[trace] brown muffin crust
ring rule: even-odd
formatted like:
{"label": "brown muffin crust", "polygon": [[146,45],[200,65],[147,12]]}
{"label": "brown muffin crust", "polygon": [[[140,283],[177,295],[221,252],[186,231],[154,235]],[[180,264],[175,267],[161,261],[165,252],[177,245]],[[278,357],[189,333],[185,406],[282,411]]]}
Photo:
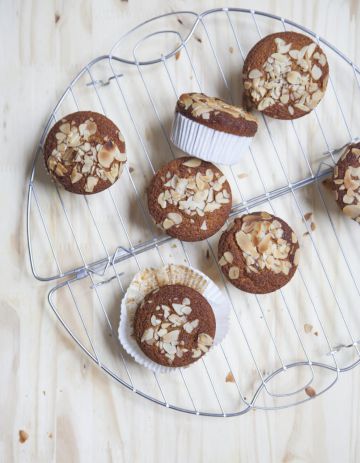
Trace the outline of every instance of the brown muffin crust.
{"label": "brown muffin crust", "polygon": [[344,214],[359,223],[360,223],[360,141],[359,143],[351,144],[347,147],[334,168],[332,179],[332,188],[334,192],[336,201]]}
{"label": "brown muffin crust", "polygon": [[155,222],[171,236],[186,241],[196,241],[203,240],[213,235],[222,227],[229,215],[231,208],[232,198],[230,186],[222,172],[214,164],[192,157],[181,157],[170,162],[161,168],[154,176],[148,189],[148,203],[149,211]]}
{"label": "brown muffin crust", "polygon": [[278,119],[295,119],[305,115],[315,108],[322,98],[326,89],[329,73],[329,68],[326,56],[320,47],[308,36],[295,32],[279,32],[267,36],[258,42],[250,51],[245,60],[243,69],[244,87],[244,103],[247,108],[255,107],[268,116]]}
{"label": "brown muffin crust", "polygon": [[190,119],[213,129],[235,135],[247,137],[253,137],[257,131],[258,125],[257,118],[242,108],[231,105],[220,99],[215,97],[210,97],[202,93],[185,93],[180,96],[176,106],[176,111]]}
{"label": "brown muffin crust", "polygon": [[284,286],[293,276],[297,268],[299,257],[299,244],[295,234],[288,224],[281,219],[265,212],[255,212],[235,219],[228,229],[221,236],[218,247],[219,264],[224,274],[234,286],[246,292],[260,294],[270,293]]}
{"label": "brown muffin crust", "polygon": [[200,293],[189,287],[181,285],[166,285],[148,294],[136,312],[134,322],[134,336],[140,348],[150,359],[159,364],[170,367],[180,367],[188,365],[194,362],[204,355],[211,347],[215,336],[216,324],[215,317],[211,307],[207,301]]}
{"label": "brown muffin crust", "polygon": [[45,142],[44,151],[45,164],[51,176],[62,185],[67,191],[79,194],[93,194],[104,190],[111,186],[119,177],[126,161],[125,146],[125,141],[118,127],[109,119],[101,114],[89,111],[80,111],[68,115],[57,122],[50,131]]}

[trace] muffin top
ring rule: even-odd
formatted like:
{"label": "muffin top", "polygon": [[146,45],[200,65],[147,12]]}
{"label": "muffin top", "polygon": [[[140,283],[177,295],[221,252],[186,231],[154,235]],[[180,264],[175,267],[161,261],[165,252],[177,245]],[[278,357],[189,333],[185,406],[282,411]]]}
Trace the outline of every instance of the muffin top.
{"label": "muffin top", "polygon": [[288,224],[281,219],[265,212],[255,212],[236,219],[222,235],[219,242],[218,253],[219,263],[224,274],[233,285],[244,291],[258,294],[272,292],[284,286],[292,277],[296,271],[299,259],[299,244],[296,236]]}
{"label": "muffin top", "polygon": [[346,215],[360,224],[360,141],[359,143],[351,144],[347,147],[334,168],[332,180],[332,189],[334,190],[337,203],[344,213]]}
{"label": "muffin top", "polygon": [[172,367],[180,367],[188,365],[194,362],[204,355],[212,346],[215,335],[216,323],[213,311],[206,299],[198,291],[186,286],[176,284],[163,286],[147,295],[135,313],[134,326],[134,336],[140,348],[150,359],[159,364]]}
{"label": "muffin top", "polygon": [[250,107],[254,106],[268,116],[279,119],[295,119],[305,115],[315,108],[322,98],[326,89],[329,72],[327,59],[321,48],[308,36],[294,32],[279,32],[267,36],[258,42],[250,51],[245,60],[243,69],[244,87],[244,102]]}
{"label": "muffin top", "polygon": [[230,186],[222,172],[213,164],[196,158],[188,157],[183,157],[174,160],[162,167],[154,176],[148,190],[148,205],[150,213],[156,223],[164,229],[169,235],[184,241],[198,241],[210,237],[222,227],[230,213],[232,198]]}
{"label": "muffin top", "polygon": [[220,99],[215,97],[210,97],[202,93],[185,93],[180,96],[176,106],[176,111],[190,119],[216,130],[240,136],[251,137],[255,135],[258,127],[257,119],[250,113],[239,107],[231,105]]}
{"label": "muffin top", "polygon": [[81,194],[91,194],[99,192],[111,186],[118,178],[126,161],[125,148],[125,141],[119,129],[110,119],[98,113],[87,111],[80,111],[68,115],[57,122],[50,131],[47,137],[44,148],[44,155],[46,166],[50,174],[70,192]]}

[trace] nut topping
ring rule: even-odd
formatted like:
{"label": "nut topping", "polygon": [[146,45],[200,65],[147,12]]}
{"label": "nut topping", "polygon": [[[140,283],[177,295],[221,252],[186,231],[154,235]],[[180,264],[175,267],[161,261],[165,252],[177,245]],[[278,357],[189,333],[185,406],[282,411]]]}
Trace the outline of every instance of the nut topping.
{"label": "nut topping", "polygon": [[78,125],[74,120],[70,121],[71,115],[62,120],[62,124],[58,127],[58,131],[54,135],[56,145],[51,154],[47,159],[47,165],[49,170],[59,177],[69,176],[72,185],[82,181],[80,188],[84,188],[85,193],[92,193],[101,178],[102,181],[114,183],[121,172],[123,164],[126,160],[126,153],[121,153],[117,145],[107,137],[103,137],[99,134],[96,122],[90,117],[84,122]]}
{"label": "nut topping", "polygon": [[311,111],[321,99],[326,87],[327,79],[320,80],[323,76],[327,62],[325,55],[314,51],[319,48],[314,41],[300,50],[293,48],[293,43],[286,43],[281,37],[277,37],[273,40],[277,50],[270,55],[260,69],[258,60],[257,68],[249,69],[244,77],[244,83],[245,93],[250,96],[259,111],[263,111],[276,104],[281,105],[288,105],[288,112],[292,117],[295,113],[295,109],[305,112]]}
{"label": "nut topping", "polygon": [[[156,347],[166,358],[169,364],[173,363],[175,357],[181,357],[189,351],[184,346],[184,341],[182,337],[193,333],[199,327],[199,319],[189,320],[188,316],[192,313],[191,302],[190,298],[185,298],[181,303],[171,303],[171,308],[167,305],[162,305],[157,307],[156,315],[152,315],[150,320],[151,326],[144,329],[141,337],[140,342]],[[207,352],[213,343],[213,338],[206,333],[200,333],[197,337],[197,347],[192,351],[199,351],[195,355],[200,357],[202,353]]]}
{"label": "nut topping", "polygon": [[208,96],[201,93],[191,93],[189,94],[184,94],[180,96],[178,104],[182,106],[186,109],[191,108],[191,114],[195,117],[200,117],[206,120],[210,119],[211,115],[220,112],[226,113],[237,119],[242,118],[248,121],[257,123],[257,119],[251,114],[244,110],[243,108],[231,105],[218,98]]}

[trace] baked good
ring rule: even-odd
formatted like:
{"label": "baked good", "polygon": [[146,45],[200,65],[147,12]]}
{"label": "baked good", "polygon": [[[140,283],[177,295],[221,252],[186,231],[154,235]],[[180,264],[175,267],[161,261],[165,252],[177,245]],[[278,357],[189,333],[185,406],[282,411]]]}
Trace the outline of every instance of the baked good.
{"label": "baked good", "polygon": [[299,260],[299,244],[295,234],[288,224],[281,219],[266,212],[255,212],[236,219],[222,235],[219,242],[218,249],[219,264],[224,274],[233,285],[246,292],[259,294],[270,293],[284,286],[293,276],[297,268]]}
{"label": "baked good", "polygon": [[222,172],[214,165],[196,158],[183,157],[171,161],[160,169],[154,176],[148,189],[148,203],[149,211],[155,222],[169,235],[184,241],[197,241],[206,239],[216,233],[224,224],[230,213],[232,198],[230,186]]}
{"label": "baked good", "polygon": [[140,348],[150,359],[159,364],[174,367],[181,367],[186,366],[194,362],[204,355],[211,348],[215,336],[216,326],[214,314],[211,307],[207,301],[198,291],[186,286],[175,284],[162,286],[147,295],[135,313],[134,326],[134,336]]}
{"label": "baked good", "polygon": [[80,111],[68,115],[61,119],[53,126],[48,135],[44,147],[44,155],[46,167],[53,178],[63,186],[69,192],[80,194],[93,194],[104,190],[111,186],[120,176],[126,159],[124,138],[117,126],[109,119],[101,114],[89,111]]}
{"label": "baked good", "polygon": [[295,32],[281,32],[267,35],[251,49],[246,58],[243,67],[244,89],[244,102],[246,107],[255,107],[268,116],[278,119],[294,119],[304,116],[317,106],[324,94],[328,82],[329,70],[327,59],[322,49],[308,36]]}
{"label": "baked good", "polygon": [[332,183],[332,188],[335,194],[336,201],[344,213],[346,215],[360,224],[360,142],[348,145],[333,170]]}
{"label": "baked good", "polygon": [[202,93],[186,93],[181,95],[176,104],[175,115],[171,135],[172,142],[179,148],[187,153],[202,159],[222,164],[233,164],[238,163],[242,152],[247,150],[258,128],[257,119],[243,108],[231,105],[216,97],[210,97]]}

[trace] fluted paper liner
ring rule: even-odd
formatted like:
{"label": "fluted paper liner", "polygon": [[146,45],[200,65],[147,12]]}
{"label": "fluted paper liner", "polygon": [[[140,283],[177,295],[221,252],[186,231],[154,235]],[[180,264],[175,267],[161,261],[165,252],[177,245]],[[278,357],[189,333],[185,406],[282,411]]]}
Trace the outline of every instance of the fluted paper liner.
{"label": "fluted paper liner", "polygon": [[244,137],[227,133],[213,129],[190,119],[176,111],[174,119],[170,138],[174,145],[189,154],[204,160],[218,164],[231,165],[239,163],[241,159],[242,154],[247,151],[252,141],[253,137]]}
{"label": "fluted paper liner", "polygon": [[147,294],[165,285],[176,284],[187,286],[197,291],[203,295],[211,306],[215,316],[216,324],[216,330],[213,345],[219,344],[225,337],[228,331],[230,307],[228,302],[219,289],[208,277],[201,272],[191,267],[180,265],[168,265],[160,268],[147,268],[138,272],[133,279],[128,288],[121,302],[120,321],[118,333],[120,342],[128,354],[129,354],[140,364],[157,373],[171,372],[178,369],[178,367],[168,367],[158,364],[147,357],[139,347],[133,334],[133,324],[136,311],[139,306]]}

